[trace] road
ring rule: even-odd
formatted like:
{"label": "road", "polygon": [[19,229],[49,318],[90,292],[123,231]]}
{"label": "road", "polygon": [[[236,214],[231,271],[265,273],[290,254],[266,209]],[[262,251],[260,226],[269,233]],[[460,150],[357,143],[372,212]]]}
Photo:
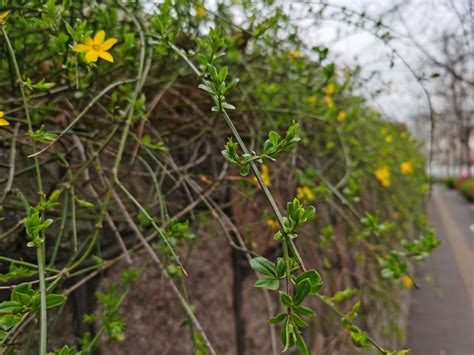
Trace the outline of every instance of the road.
{"label": "road", "polygon": [[436,186],[428,203],[428,212],[431,225],[435,228],[438,238],[442,240],[442,245],[435,250],[430,258],[419,266],[416,275],[421,289],[413,290],[408,325],[408,345],[412,350],[412,355],[474,355],[474,207],[455,191]]}

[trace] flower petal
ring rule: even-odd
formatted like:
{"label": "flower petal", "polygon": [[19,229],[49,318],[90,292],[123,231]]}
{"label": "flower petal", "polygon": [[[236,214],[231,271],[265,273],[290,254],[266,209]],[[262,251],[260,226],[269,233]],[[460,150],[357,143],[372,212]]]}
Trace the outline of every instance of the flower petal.
{"label": "flower petal", "polygon": [[108,51],[118,40],[115,38],[109,38],[109,39],[102,43],[101,48],[104,51]]}
{"label": "flower petal", "polygon": [[113,56],[109,53],[105,51],[100,51],[98,52],[97,52],[99,56],[100,57],[105,60],[109,62],[114,62],[114,60]]}
{"label": "flower petal", "polygon": [[2,111],[0,111],[0,118],[3,118],[4,116],[4,112]]}
{"label": "flower petal", "polygon": [[96,62],[98,58],[98,52],[94,51],[95,50],[91,50],[86,54],[85,58],[87,62],[87,63]]}
{"label": "flower petal", "polygon": [[0,127],[3,126],[8,126],[10,123],[6,120],[2,118],[0,118]]}
{"label": "flower petal", "polygon": [[83,44],[77,44],[73,49],[73,51],[77,52],[81,52],[83,53],[87,52],[91,50],[91,47],[87,45]]}
{"label": "flower petal", "polygon": [[105,31],[101,30],[102,31],[97,32],[94,38],[94,42],[99,45],[103,43],[105,38]]}
{"label": "flower petal", "polygon": [[92,46],[94,44],[94,40],[90,37],[86,37],[84,41],[84,44],[88,46]]}

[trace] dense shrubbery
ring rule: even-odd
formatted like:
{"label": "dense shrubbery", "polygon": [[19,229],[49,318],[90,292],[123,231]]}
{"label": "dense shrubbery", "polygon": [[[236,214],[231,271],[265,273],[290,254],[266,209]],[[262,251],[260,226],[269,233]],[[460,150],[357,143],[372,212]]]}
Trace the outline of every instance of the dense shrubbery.
{"label": "dense shrubbery", "polygon": [[474,201],[474,178],[466,178],[448,177],[445,178],[441,179],[441,183],[450,189],[456,189],[461,192],[466,199],[472,202]]}
{"label": "dense shrubbery", "polygon": [[[22,2],[5,10],[2,28],[0,67],[2,164],[0,170],[2,221],[0,237],[5,256],[2,280],[14,290],[0,306],[0,340],[12,352],[29,346],[27,339],[38,339],[42,354],[47,346],[47,309],[60,306],[73,291],[118,263],[131,264],[137,255],[146,254],[160,271],[185,313],[190,332],[190,343],[195,353],[214,353],[212,329],[204,329],[198,319],[205,318],[207,309],[195,309],[187,293],[190,260],[212,257],[191,252],[207,239],[226,237],[231,247],[243,254],[259,277],[254,286],[277,292],[278,304],[272,297],[264,307],[281,309],[268,321],[281,329],[281,348],[297,347],[302,354],[308,352],[306,343],[319,331],[334,335],[331,318],[322,311],[316,316],[313,298],[335,313],[355,346],[390,354],[362,328],[384,335],[394,335],[399,289],[413,286],[410,261],[424,258],[438,244],[426,222],[422,202],[428,188],[424,158],[405,126],[388,122],[356,92],[361,87],[356,73],[330,62],[327,47],[307,48],[285,13],[269,1],[264,8],[246,1],[219,5],[214,13],[198,1],[166,1],[152,10],[144,10],[139,1],[124,6],[112,1],[52,2]],[[127,342],[124,315],[119,311],[140,275],[129,265],[119,284],[97,294],[101,310],[85,316],[84,322],[98,326],[96,334],[84,333],[76,345],[65,346],[59,353],[88,352],[100,343],[102,332],[114,341]],[[394,311],[392,320],[380,319],[382,310]],[[54,313],[60,318],[64,307]],[[384,336],[394,344],[394,336]]]}

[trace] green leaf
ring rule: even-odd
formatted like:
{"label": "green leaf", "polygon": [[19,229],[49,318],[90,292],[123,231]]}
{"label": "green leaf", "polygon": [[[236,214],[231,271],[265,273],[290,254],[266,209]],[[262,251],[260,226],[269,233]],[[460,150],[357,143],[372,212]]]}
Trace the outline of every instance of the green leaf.
{"label": "green leaf", "polygon": [[279,287],[279,281],[278,279],[274,279],[262,278],[263,279],[258,279],[255,284],[255,288],[256,287],[264,288],[272,290],[277,290]]}
{"label": "green leaf", "polygon": [[30,88],[32,88],[40,90],[46,90],[50,89],[56,85],[55,83],[51,82],[46,82],[45,79],[42,79],[42,80],[35,84],[27,83],[25,84]]}
{"label": "green leaf", "polygon": [[27,283],[23,283],[13,289],[11,296],[11,300],[14,301],[20,302],[21,304],[25,306],[29,306],[31,304],[32,298],[35,293],[35,292],[32,288],[31,284]]}
{"label": "green leaf", "polygon": [[360,310],[361,306],[361,302],[360,300],[356,302],[351,309],[345,316],[347,319],[351,320],[355,318],[358,314]]}
{"label": "green leaf", "polygon": [[280,140],[280,137],[278,133],[274,131],[270,131],[269,134],[269,138],[273,146],[277,146]]}
{"label": "green leaf", "polygon": [[310,295],[314,295],[318,293],[321,289],[322,287],[322,283],[320,274],[315,270],[311,269],[312,270],[308,270],[297,277],[296,281],[296,285],[297,284],[304,279],[308,279],[311,285],[310,294]]}
{"label": "green leaf", "polygon": [[287,351],[286,350],[294,345],[294,340],[293,336],[294,328],[292,324],[287,319],[284,325],[281,330],[280,336],[281,342],[284,347],[285,348],[281,351],[283,352]]}
{"label": "green leaf", "polygon": [[288,314],[284,312],[273,317],[268,320],[268,323],[272,324],[276,324],[284,320],[288,317]]}
{"label": "green leaf", "polygon": [[250,169],[250,165],[249,164],[245,164],[240,167],[240,174],[243,176],[247,176],[249,173]]}
{"label": "green leaf", "polygon": [[355,289],[349,288],[347,289],[342,291],[338,291],[332,298],[332,300],[336,302],[340,302],[344,301],[349,298],[353,296],[359,292]]}
{"label": "green leaf", "polygon": [[279,257],[278,259],[277,257],[276,269],[276,273],[278,278],[282,278],[284,277],[286,272],[285,269],[285,264],[284,259]]}
{"label": "green leaf", "polygon": [[296,344],[300,355],[309,355],[308,349],[304,340],[302,336],[298,330],[295,332],[296,338]]}
{"label": "green leaf", "polygon": [[256,257],[251,260],[250,265],[252,269],[263,275],[268,276],[275,278],[277,277],[274,265],[271,261],[263,257]]}
{"label": "green leaf", "polygon": [[17,301],[5,301],[0,303],[0,314],[3,313],[13,313],[20,312],[23,308],[23,304]]}
{"label": "green leaf", "polygon": [[303,328],[308,327],[308,323],[305,321],[298,315],[296,313],[292,313],[291,316],[292,319],[294,324],[299,328]]}
{"label": "green leaf", "polygon": [[231,110],[235,110],[235,106],[226,102],[223,102],[222,104],[222,108]]}
{"label": "green leaf", "polygon": [[16,326],[21,320],[22,319],[22,315],[18,314],[15,315],[11,314],[6,314],[0,317],[0,328],[7,331],[12,328]]}
{"label": "green leaf", "polygon": [[364,349],[368,349],[373,348],[371,344],[368,340],[368,335],[357,327],[353,326],[350,330],[351,339],[354,345],[357,347]]}
{"label": "green leaf", "polygon": [[311,291],[311,284],[309,280],[310,279],[304,279],[302,280],[296,284],[296,293],[293,300],[295,305],[299,305]]}
{"label": "green leaf", "polygon": [[224,67],[219,71],[218,78],[221,83],[225,81],[226,78],[228,73],[228,68],[226,67]]}
{"label": "green leaf", "polygon": [[199,84],[198,87],[199,88],[211,94],[215,94],[214,93],[213,89],[208,86],[205,84]]}
{"label": "green leaf", "polygon": [[311,308],[303,306],[297,306],[293,307],[293,310],[300,315],[308,317],[315,317],[316,315],[314,311]]}
{"label": "green leaf", "polygon": [[293,302],[291,298],[287,293],[283,291],[279,291],[281,303],[286,307],[291,307],[293,306]]}
{"label": "green leaf", "polygon": [[67,297],[65,295],[59,294],[49,294],[51,295],[47,295],[46,300],[47,307],[48,309],[51,308],[61,305],[67,300]]}
{"label": "green leaf", "polygon": [[91,209],[89,208],[94,208],[94,204],[88,201],[77,198],[76,199],[76,200],[81,207]]}

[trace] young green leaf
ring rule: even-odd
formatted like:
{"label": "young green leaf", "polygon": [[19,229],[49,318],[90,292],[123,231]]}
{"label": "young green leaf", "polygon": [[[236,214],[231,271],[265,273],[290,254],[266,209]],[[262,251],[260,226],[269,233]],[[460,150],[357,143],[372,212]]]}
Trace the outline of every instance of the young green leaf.
{"label": "young green leaf", "polygon": [[255,288],[256,287],[264,288],[272,290],[277,290],[279,287],[279,281],[278,279],[262,278],[263,279],[258,279],[255,284]]}
{"label": "young green leaf", "polygon": [[293,301],[295,305],[299,305],[311,291],[311,284],[309,280],[310,279],[304,279],[297,283],[296,286],[296,293],[294,297]]}
{"label": "young green leaf", "polygon": [[308,307],[302,306],[296,306],[292,308],[296,313],[302,316],[311,317],[315,317],[316,315],[314,311]]}
{"label": "young green leaf", "polygon": [[300,355],[309,355],[308,349],[304,340],[302,336],[298,330],[295,332],[296,338],[296,344]]}
{"label": "young green leaf", "polygon": [[46,301],[47,307],[48,309],[51,308],[61,305],[67,300],[67,297],[65,295],[59,294],[49,294],[48,296],[47,294]]}
{"label": "young green leaf", "polygon": [[315,270],[311,269],[312,270],[308,270],[297,277],[296,281],[296,285],[304,279],[308,279],[311,285],[310,294],[310,295],[314,295],[318,293],[321,289],[323,283],[322,283],[320,274]]}
{"label": "young green leaf", "polygon": [[283,291],[279,291],[280,295],[280,300],[282,304],[286,307],[291,307],[293,306],[293,302],[291,298],[287,293]]}
{"label": "young green leaf", "polygon": [[291,316],[291,318],[294,324],[299,328],[303,328],[308,327],[308,323],[301,318],[300,316],[295,313],[292,313]]}
{"label": "young green leaf", "polygon": [[272,324],[276,324],[284,320],[288,317],[288,314],[286,313],[281,313],[273,317],[268,320],[268,323]]}
{"label": "young green leaf", "polygon": [[252,269],[263,275],[268,276],[275,278],[277,277],[274,265],[271,261],[263,257],[256,257],[251,260],[250,265]]}

